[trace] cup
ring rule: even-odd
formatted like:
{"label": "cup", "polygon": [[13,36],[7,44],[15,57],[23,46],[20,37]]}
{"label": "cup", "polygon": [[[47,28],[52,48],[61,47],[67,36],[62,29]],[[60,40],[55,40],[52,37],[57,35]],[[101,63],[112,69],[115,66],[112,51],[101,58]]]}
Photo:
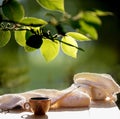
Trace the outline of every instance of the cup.
{"label": "cup", "polygon": [[50,98],[46,97],[33,97],[29,99],[29,102],[27,102],[24,104],[24,108],[28,110],[31,110],[34,114],[35,115],[45,115],[47,111],[48,112],[49,111],[51,102]]}

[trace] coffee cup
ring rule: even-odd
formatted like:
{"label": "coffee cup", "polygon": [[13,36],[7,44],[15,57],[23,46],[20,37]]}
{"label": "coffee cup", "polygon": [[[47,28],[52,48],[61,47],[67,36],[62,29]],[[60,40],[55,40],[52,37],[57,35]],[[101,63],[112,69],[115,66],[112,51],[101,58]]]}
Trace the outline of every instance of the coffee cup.
{"label": "coffee cup", "polygon": [[50,98],[46,97],[33,97],[29,99],[29,101],[24,104],[24,108],[28,110],[31,110],[34,114],[35,115],[45,115],[47,111],[48,112],[49,111],[51,102]]}

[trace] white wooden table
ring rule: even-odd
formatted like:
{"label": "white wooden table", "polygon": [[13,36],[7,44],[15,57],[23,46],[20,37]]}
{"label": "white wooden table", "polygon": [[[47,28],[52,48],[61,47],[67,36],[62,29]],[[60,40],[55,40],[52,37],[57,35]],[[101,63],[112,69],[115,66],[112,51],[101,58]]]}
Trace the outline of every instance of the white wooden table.
{"label": "white wooden table", "polygon": [[51,110],[48,110],[50,111],[45,114],[47,115],[41,116],[34,116],[32,112],[27,112],[19,110],[12,110],[8,112],[10,113],[6,113],[4,112],[0,113],[0,119],[120,119],[120,111],[117,106],[113,103],[107,102],[102,102],[98,101],[100,102],[93,102],[90,107],[78,108],[63,108]]}

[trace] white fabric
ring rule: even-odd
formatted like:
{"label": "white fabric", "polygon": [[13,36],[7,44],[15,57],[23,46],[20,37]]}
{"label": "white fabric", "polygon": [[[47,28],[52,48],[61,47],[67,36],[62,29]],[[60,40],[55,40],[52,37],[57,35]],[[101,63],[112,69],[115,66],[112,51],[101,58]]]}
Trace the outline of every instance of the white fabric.
{"label": "white fabric", "polygon": [[117,100],[116,96],[119,92],[120,94],[120,88],[119,86],[113,79],[109,74],[102,74],[83,72],[85,73],[81,73],[75,74],[73,80],[74,80],[74,84],[71,85],[71,86],[66,89],[62,90],[52,89],[39,89],[21,93],[15,94],[9,94],[1,95],[0,98],[0,109],[12,109],[17,106],[22,106],[20,107],[24,108],[24,103],[28,101],[31,97],[37,97],[42,96],[49,97],[51,100],[51,108],[66,107],[75,107],[88,106],[90,105],[92,100],[100,100],[111,101],[115,101]]}

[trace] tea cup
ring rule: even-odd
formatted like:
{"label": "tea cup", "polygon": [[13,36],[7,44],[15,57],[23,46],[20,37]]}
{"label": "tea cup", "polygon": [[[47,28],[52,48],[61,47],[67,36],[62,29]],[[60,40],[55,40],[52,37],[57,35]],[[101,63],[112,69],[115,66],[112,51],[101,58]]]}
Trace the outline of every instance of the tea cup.
{"label": "tea cup", "polygon": [[45,115],[47,111],[48,112],[49,111],[51,102],[50,98],[46,97],[33,97],[29,99],[29,101],[24,104],[24,108],[28,110],[31,110],[34,114],[35,115]]}

